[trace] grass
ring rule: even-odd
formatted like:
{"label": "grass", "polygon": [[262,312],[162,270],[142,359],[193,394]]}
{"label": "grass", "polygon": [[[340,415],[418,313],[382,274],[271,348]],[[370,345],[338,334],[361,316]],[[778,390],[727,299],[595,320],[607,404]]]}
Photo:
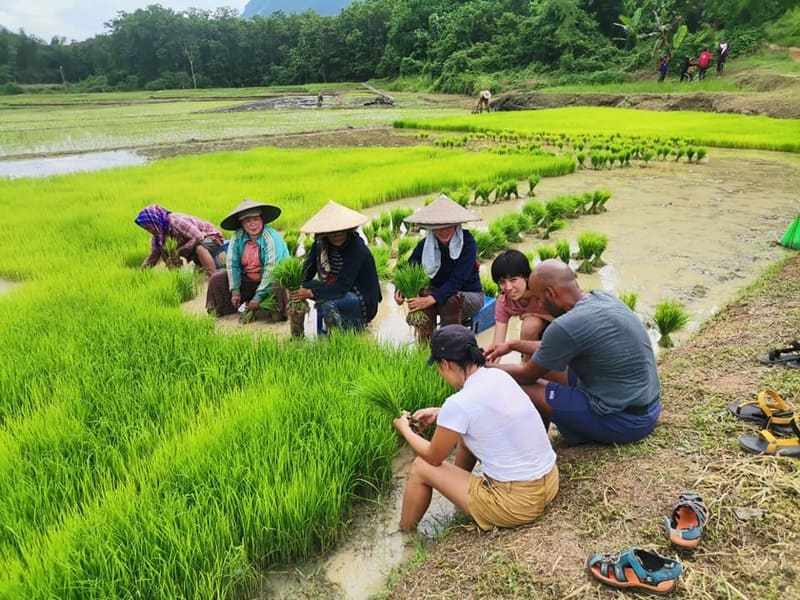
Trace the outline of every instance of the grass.
{"label": "grass", "polygon": [[435,119],[408,119],[396,121],[394,127],[439,130],[482,132],[497,132],[510,131],[535,138],[546,133],[570,136],[615,136],[649,138],[659,138],[663,140],[681,139],[688,143],[698,145],[800,152],[800,120],[688,111],[672,112],[657,112],[634,109],[624,109],[600,107],[571,107],[566,108],[500,113],[495,112],[478,119],[467,116]]}

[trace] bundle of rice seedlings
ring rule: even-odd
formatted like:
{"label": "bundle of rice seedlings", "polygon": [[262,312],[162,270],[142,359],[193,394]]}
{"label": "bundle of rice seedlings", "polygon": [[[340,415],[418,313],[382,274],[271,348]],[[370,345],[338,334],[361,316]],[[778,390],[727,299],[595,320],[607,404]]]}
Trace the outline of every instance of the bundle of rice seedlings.
{"label": "bundle of rice seedlings", "polygon": [[506,244],[504,236],[499,234],[495,231],[473,231],[473,236],[476,242],[478,257],[484,258],[488,258],[505,248]]}
{"label": "bundle of rice seedlings", "polygon": [[391,211],[391,224],[392,228],[395,232],[399,231],[402,225],[405,218],[409,216],[413,213],[413,209],[401,208],[396,208]]}
{"label": "bundle of rice seedlings", "polygon": [[398,255],[403,255],[408,253],[414,249],[419,241],[419,240],[413,237],[409,236],[404,236],[398,240],[397,248],[398,250]]}
{"label": "bundle of rice seedlings", "polygon": [[592,258],[594,254],[597,237],[598,234],[591,232],[584,232],[579,235],[577,240],[578,248],[577,258],[582,261],[576,271],[583,273],[591,273],[595,270],[593,265]]}
{"label": "bundle of rice seedlings", "polygon": [[377,231],[377,236],[383,243],[386,247],[391,248],[393,243],[394,237],[394,232],[391,227],[384,227]]}
{"label": "bundle of rice seedlings", "polygon": [[666,300],[656,306],[653,319],[661,336],[658,341],[659,346],[665,348],[669,348],[674,345],[669,335],[685,326],[689,319],[689,314],[680,303],[674,301]]}
{"label": "bundle of rice seedlings", "polygon": [[525,230],[527,222],[520,219],[522,215],[518,213],[508,213],[493,222],[490,226],[490,231],[492,231],[492,227],[495,226],[500,229],[497,231],[502,231],[506,240],[510,242],[516,242],[520,241],[520,233]]}
{"label": "bundle of rice seedlings", "polygon": [[551,221],[547,222],[542,233],[542,239],[549,239],[550,233],[564,228],[566,224],[563,219],[556,219]]}
{"label": "bundle of rice seedlings", "polygon": [[[407,264],[395,270],[392,276],[392,281],[396,289],[405,299],[417,297],[422,289],[426,288],[429,284],[429,278],[422,266],[418,264]],[[418,325],[427,322],[427,317],[422,311],[412,311],[409,315],[409,323],[413,325]]]}
{"label": "bundle of rice seedlings", "polygon": [[565,240],[561,240],[556,243],[555,247],[555,251],[556,255],[560,260],[566,264],[569,264],[570,259],[571,255],[571,251],[569,242]]}
{"label": "bundle of rice seedlings", "polygon": [[467,186],[462,186],[457,189],[442,190],[442,193],[447,196],[462,207],[466,207],[470,203],[471,189]]}
{"label": "bundle of rice seedlings", "polygon": [[188,301],[195,297],[198,289],[203,278],[202,272],[192,267],[180,270],[176,274],[176,284],[181,303]]}
{"label": "bundle of rice seedlings", "polygon": [[537,173],[533,173],[528,177],[529,188],[528,195],[532,196],[536,195],[534,191],[536,186],[540,181],[540,175]]}
{"label": "bundle of rice seedlings", "polygon": [[494,191],[495,188],[495,184],[491,182],[485,182],[477,185],[475,189],[473,202],[476,204],[479,204],[479,199],[481,204],[488,203],[491,201],[491,195]]}
{"label": "bundle of rice seedlings", "polygon": [[480,279],[485,295],[491,297],[496,298],[499,293],[499,287],[495,281],[494,281],[489,273],[480,273]]}
{"label": "bundle of rice seedlings", "polygon": [[539,259],[542,261],[554,258],[556,258],[557,254],[555,248],[551,246],[540,246],[536,248]]}
{"label": "bundle of rice seedlings", "polygon": [[368,244],[374,243],[375,239],[376,230],[374,228],[371,224],[366,224],[361,227],[361,230]]}
{"label": "bundle of rice seedlings", "polygon": [[182,264],[181,258],[178,254],[178,243],[176,239],[171,237],[167,237],[163,246],[165,254],[165,263],[168,268],[179,268]]}
{"label": "bundle of rice seedlings", "polygon": [[696,149],[693,147],[688,147],[686,150],[687,162],[691,162],[693,159],[696,153]]}
{"label": "bundle of rice seedlings", "polygon": [[307,255],[309,253],[314,241],[314,236],[312,235],[306,235],[303,241],[304,250]]}
{"label": "bundle of rice seedlings", "polygon": [[[272,272],[274,280],[282,287],[290,292],[295,291],[302,287],[303,279],[303,265],[304,261],[296,257],[292,257],[277,264]],[[304,313],[308,311],[308,302],[304,300],[299,302],[290,301],[288,308],[288,312],[293,313],[300,312]]]}
{"label": "bundle of rice seedlings", "polygon": [[522,211],[529,219],[537,228],[540,223],[546,216],[546,210],[544,204],[535,200],[527,202],[522,206]]}
{"label": "bundle of rice seedlings", "polygon": [[625,304],[633,311],[635,311],[636,306],[638,299],[638,293],[634,292],[621,292],[619,295],[619,299]]}
{"label": "bundle of rice seedlings", "polygon": [[592,201],[590,206],[588,212],[595,214],[606,211],[605,206],[606,202],[611,198],[611,191],[600,189],[602,190],[596,190],[593,194]]}
{"label": "bundle of rice seedlings", "polygon": [[[380,371],[372,371],[355,383],[351,389],[351,396],[357,401],[363,401],[371,403],[394,419],[400,417],[404,410],[401,400],[398,394],[398,387],[393,379],[389,377],[387,373]],[[411,417],[409,419],[412,430],[419,433],[421,428],[419,422]]]}
{"label": "bundle of rice seedlings", "polygon": [[594,253],[592,260],[592,265],[597,268],[603,267],[606,263],[602,260],[601,256],[608,246],[608,237],[604,234],[596,234],[593,251]]}
{"label": "bundle of rice seedlings", "polygon": [[696,158],[697,162],[700,162],[707,154],[707,149],[706,149],[702,147],[696,149]]}
{"label": "bundle of rice seedlings", "polygon": [[391,248],[386,246],[370,246],[370,252],[372,253],[376,268],[377,274],[380,279],[389,279],[391,271],[390,263],[391,253]]}

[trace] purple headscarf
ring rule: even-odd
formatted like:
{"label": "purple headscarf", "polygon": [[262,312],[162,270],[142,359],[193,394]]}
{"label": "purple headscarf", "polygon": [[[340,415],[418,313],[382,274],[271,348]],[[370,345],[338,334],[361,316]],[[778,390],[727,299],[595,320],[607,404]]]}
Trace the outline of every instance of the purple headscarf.
{"label": "purple headscarf", "polygon": [[152,204],[141,210],[135,219],[136,224],[153,234],[153,238],[154,246],[159,249],[163,248],[168,233],[169,225],[169,217],[170,211],[158,205]]}

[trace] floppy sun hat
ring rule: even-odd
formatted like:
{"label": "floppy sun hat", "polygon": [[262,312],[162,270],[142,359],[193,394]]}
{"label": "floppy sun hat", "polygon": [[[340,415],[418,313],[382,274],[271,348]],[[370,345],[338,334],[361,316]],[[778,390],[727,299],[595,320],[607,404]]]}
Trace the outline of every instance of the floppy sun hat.
{"label": "floppy sun hat", "polygon": [[481,218],[476,215],[471,211],[461,206],[444,194],[441,194],[437,200],[427,206],[420,209],[404,219],[405,222],[431,229],[441,228],[481,220]]}
{"label": "floppy sun hat", "polygon": [[363,214],[343,206],[330,200],[326,206],[325,206],[303,225],[300,229],[301,233],[314,234],[321,234],[326,233],[341,232],[353,229],[367,222],[369,218]]}
{"label": "floppy sun hat", "polygon": [[222,228],[230,231],[238,230],[241,226],[241,220],[247,216],[254,216],[260,214],[265,224],[273,221],[279,217],[281,213],[281,209],[275,206],[255,201],[249,199],[245,199],[222,220],[221,225]]}
{"label": "floppy sun hat", "polygon": [[468,328],[459,324],[451,324],[440,328],[433,334],[430,344],[431,352],[427,362],[429,367],[435,362],[442,360],[464,360],[470,356],[470,347],[479,348],[474,333]]}

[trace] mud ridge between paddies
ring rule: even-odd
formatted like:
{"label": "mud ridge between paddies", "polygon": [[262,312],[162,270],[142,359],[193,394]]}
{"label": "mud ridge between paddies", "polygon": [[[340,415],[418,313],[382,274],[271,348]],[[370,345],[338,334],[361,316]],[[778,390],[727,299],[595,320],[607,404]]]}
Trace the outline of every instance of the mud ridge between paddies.
{"label": "mud ridge between paddies", "polygon": [[[619,593],[587,578],[584,561],[593,552],[615,552],[637,546],[678,557],[684,568],[675,596],[687,599],[745,598],[763,600],[797,598],[800,575],[800,458],[758,456],[739,449],[738,436],[757,433],[757,427],[734,418],[726,408],[729,403],[754,399],[759,391],[771,386],[800,410],[800,369],[762,366],[756,357],[800,337],[800,257],[795,252],[782,264],[774,267],[702,327],[689,342],[663,355],[658,363],[662,381],[663,414],[654,433],[642,443],[617,447],[590,445],[567,448],[555,437],[562,490],[541,520],[526,528],[481,534],[461,519],[442,540],[421,540],[429,553],[420,563],[400,574],[388,598],[532,598],[553,599],[622,598]],[[712,512],[700,546],[692,553],[679,552],[669,546],[662,521],[683,491],[699,492]]]}

